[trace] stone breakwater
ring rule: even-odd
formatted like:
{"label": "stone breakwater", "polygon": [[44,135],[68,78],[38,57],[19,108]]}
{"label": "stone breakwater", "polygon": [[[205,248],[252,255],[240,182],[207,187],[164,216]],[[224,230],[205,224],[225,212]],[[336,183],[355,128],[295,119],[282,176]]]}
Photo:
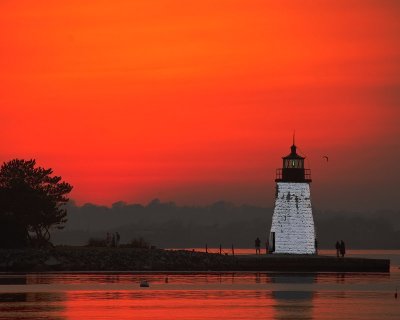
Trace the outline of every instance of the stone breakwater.
{"label": "stone breakwater", "polygon": [[74,247],[56,247],[43,250],[34,249],[12,250],[0,249],[0,272],[31,272],[66,271],[191,271],[254,271],[307,272],[390,272],[390,260],[378,259],[350,258],[341,258],[311,255],[281,255],[277,254],[269,255],[230,256],[181,250],[174,251],[157,249],[111,248]]}
{"label": "stone breakwater", "polygon": [[11,250],[0,249],[0,271],[6,272],[31,271],[132,271],[197,271],[220,270],[228,270],[232,268],[232,263],[233,257],[181,250],[174,251],[159,249],[112,248],[74,247],[57,247],[43,250],[35,249],[23,249],[19,250],[15,249]]}

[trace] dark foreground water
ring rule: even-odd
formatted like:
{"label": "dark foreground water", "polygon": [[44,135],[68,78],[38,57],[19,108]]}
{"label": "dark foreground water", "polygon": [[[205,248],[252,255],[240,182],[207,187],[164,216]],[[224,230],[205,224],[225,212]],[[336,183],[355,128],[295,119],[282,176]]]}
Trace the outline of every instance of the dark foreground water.
{"label": "dark foreground water", "polygon": [[[400,251],[382,252],[364,252],[364,256],[384,257],[391,256],[393,263],[391,274],[317,273],[290,274],[270,273],[197,273],[193,274],[139,273],[84,273],[0,274],[0,319],[178,319],[354,319],[400,319],[400,297],[396,300],[394,296],[396,287],[400,287],[400,273],[398,267],[400,260]],[[151,288],[140,288],[139,284],[142,279],[148,280]]]}

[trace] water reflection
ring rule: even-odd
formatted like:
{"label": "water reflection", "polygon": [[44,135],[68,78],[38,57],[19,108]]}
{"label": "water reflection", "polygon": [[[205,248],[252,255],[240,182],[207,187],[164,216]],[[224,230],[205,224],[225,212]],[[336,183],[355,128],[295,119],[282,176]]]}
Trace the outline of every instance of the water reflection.
{"label": "water reflection", "polygon": [[63,319],[65,318],[59,315],[65,310],[64,302],[67,296],[63,293],[34,293],[31,292],[27,293],[0,293],[0,319],[38,319],[42,318],[46,319]]}
{"label": "water reflection", "polygon": [[[114,319],[215,319],[219,318],[234,319],[345,319],[345,314],[356,310],[360,315],[355,314],[354,319],[373,319],[371,315],[384,314],[386,319],[398,319],[398,302],[395,306],[391,286],[400,282],[400,275],[374,274],[288,274],[258,272],[254,273],[214,273],[80,273],[59,274],[55,273],[18,275],[4,274],[0,275],[0,319],[36,319],[40,318],[65,320]],[[145,278],[150,282],[150,288],[139,288],[139,281]],[[339,311],[334,311],[338,304],[343,308]]]}
{"label": "water reflection", "polygon": [[[90,319],[109,319],[114,318],[122,320],[127,319],[215,319],[223,317],[227,319],[250,319],[256,314],[260,316],[255,318],[273,319],[273,310],[271,307],[271,294],[266,292],[236,291],[204,290],[167,291],[157,292],[151,291],[122,292],[118,295],[112,296],[114,299],[108,299],[110,293],[84,292],[70,292],[66,304],[65,317],[70,320],[81,319],[82,315],[90,315]],[[266,308],[263,308],[262,301],[266,301]]]}
{"label": "water reflection", "polygon": [[391,273],[345,273],[322,273],[316,274],[316,283],[322,284],[325,283],[332,283],[333,279],[335,280],[335,283],[346,284],[358,284],[374,282],[390,282],[391,277]]}
{"label": "water reflection", "polygon": [[[275,312],[274,319],[313,319],[313,299],[315,292],[306,290],[290,290],[286,291],[272,291],[272,298],[276,301],[274,306]],[[316,274],[296,274],[288,275],[283,274],[272,277],[271,282],[275,284],[292,284],[294,288],[302,288],[302,285],[313,285],[316,281]]]}
{"label": "water reflection", "polygon": [[0,285],[26,285],[27,283],[27,279],[25,275],[1,275],[0,278]]}

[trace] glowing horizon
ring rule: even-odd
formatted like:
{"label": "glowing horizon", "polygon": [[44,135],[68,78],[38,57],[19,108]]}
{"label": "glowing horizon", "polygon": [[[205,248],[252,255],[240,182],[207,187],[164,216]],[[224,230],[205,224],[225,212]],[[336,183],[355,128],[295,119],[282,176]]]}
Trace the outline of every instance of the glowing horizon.
{"label": "glowing horizon", "polygon": [[[320,208],[398,208],[395,192],[400,171],[395,169],[399,154],[398,127],[400,92],[400,35],[399,3],[395,1],[331,1],[316,3],[312,1],[271,2],[267,1],[158,1],[135,2],[124,0],[86,4],[62,0],[52,3],[45,1],[5,1],[0,4],[0,106],[1,110],[0,143],[0,162],[16,158],[36,158],[38,165],[52,168],[75,188],[70,196],[80,204],[87,202],[109,205],[115,201],[146,202],[154,198],[186,204],[203,204],[219,200],[264,205],[272,204],[275,171],[281,164],[281,157],[288,153],[294,128],[297,136],[296,143],[310,162],[313,178],[313,203]],[[321,157],[326,154],[330,156],[329,166]]]}

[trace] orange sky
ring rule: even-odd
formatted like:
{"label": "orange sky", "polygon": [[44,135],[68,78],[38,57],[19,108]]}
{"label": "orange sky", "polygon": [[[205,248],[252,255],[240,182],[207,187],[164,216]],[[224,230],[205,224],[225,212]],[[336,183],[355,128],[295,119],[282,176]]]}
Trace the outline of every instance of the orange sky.
{"label": "orange sky", "polygon": [[[6,161],[15,157],[36,158],[39,165],[49,166],[75,187],[71,197],[79,203],[92,202],[110,205],[114,201],[146,202],[155,197],[184,204],[203,204],[223,199],[237,203],[272,205],[275,168],[280,166],[280,157],[288,153],[293,130],[296,129],[298,145],[309,160],[313,175],[313,204],[322,209],[349,208],[354,209],[399,208],[396,192],[400,176],[397,162],[400,155],[398,119],[400,115],[400,1],[233,1],[120,0],[112,1],[0,1],[0,161]],[[328,164],[321,157],[326,154],[331,157]]]}

